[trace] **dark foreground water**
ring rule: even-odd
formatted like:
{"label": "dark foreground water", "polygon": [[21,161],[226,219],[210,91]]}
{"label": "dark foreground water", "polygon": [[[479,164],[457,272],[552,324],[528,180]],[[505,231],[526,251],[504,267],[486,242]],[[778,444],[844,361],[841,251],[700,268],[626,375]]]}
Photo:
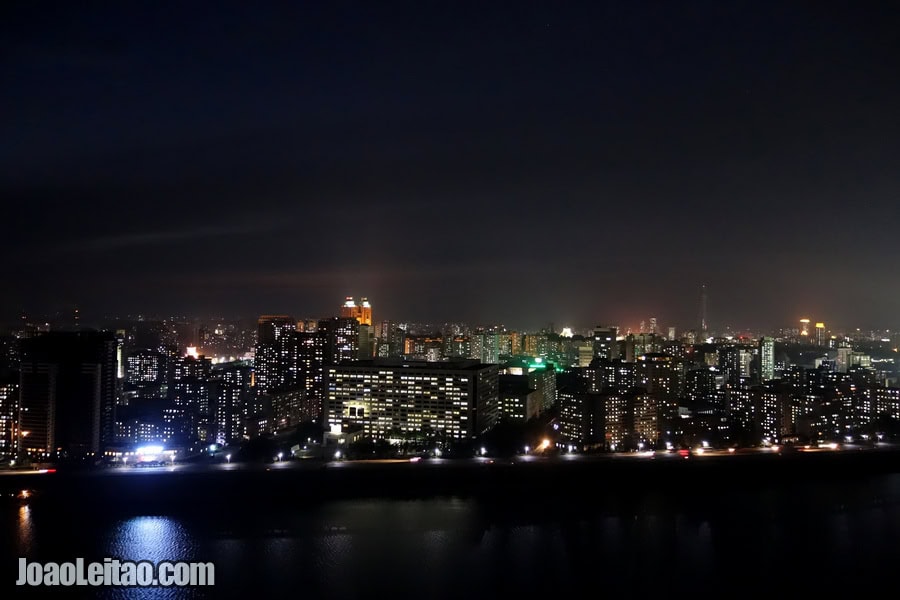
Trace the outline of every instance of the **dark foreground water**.
{"label": "dark foreground water", "polygon": [[[463,486],[462,496],[370,497],[360,494],[289,496],[285,487],[265,484],[271,473],[230,473],[227,485],[217,476],[164,474],[145,477],[75,477],[32,502],[0,504],[5,586],[16,598],[30,590],[14,589],[16,559],[23,555],[35,561],[101,560],[107,556],[136,560],[193,560],[215,562],[217,582],[212,590],[160,589],[103,590],[99,597],[160,598],[273,596],[299,598],[458,598],[743,597],[833,597],[839,593],[863,595],[894,588],[900,548],[900,476],[889,467],[867,471],[852,466],[798,463],[772,477],[758,474],[761,467],[721,464],[716,468],[626,466],[610,471],[601,467],[572,473],[570,480],[553,479],[552,485],[569,488],[548,493],[549,480],[540,472],[482,473],[478,476],[505,482],[486,494]],[[281,475],[283,485],[304,487],[312,476],[301,471]],[[83,589],[43,590],[39,593],[87,596],[97,593]],[[443,481],[460,475],[431,473]],[[154,488],[165,501],[154,501]]]}

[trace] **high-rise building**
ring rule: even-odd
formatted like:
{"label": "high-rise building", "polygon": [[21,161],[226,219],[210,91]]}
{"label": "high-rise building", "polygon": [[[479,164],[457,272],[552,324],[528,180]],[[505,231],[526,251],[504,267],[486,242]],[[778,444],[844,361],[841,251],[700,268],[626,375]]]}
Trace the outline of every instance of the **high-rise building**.
{"label": "high-rise building", "polygon": [[763,383],[770,381],[775,379],[775,364],[774,339],[770,337],[764,337],[759,341],[760,365],[760,377]]}
{"label": "high-rise building", "polygon": [[255,384],[259,393],[264,393],[271,390],[284,389],[295,386],[297,377],[297,364],[295,343],[296,339],[294,335],[297,330],[296,322],[294,318],[284,315],[264,315],[258,318],[258,331],[255,358]]}
{"label": "high-rise building", "polygon": [[373,326],[372,315],[372,308],[366,297],[361,299],[357,305],[353,297],[347,297],[345,302],[341,308],[340,316],[346,318],[354,318],[362,325]]}
{"label": "high-rise building", "polygon": [[166,371],[165,356],[157,351],[149,350],[138,350],[128,354],[125,360],[125,382],[128,387],[134,389],[140,389],[157,385],[164,383],[166,378]]}
{"label": "high-rise building", "polygon": [[336,364],[342,362],[359,360],[359,321],[353,317],[334,317],[329,319],[323,319],[319,321],[317,333],[323,337],[324,364]]}
{"label": "high-rise building", "polygon": [[246,437],[246,423],[251,416],[248,410],[252,396],[252,391],[250,387],[251,377],[251,367],[237,363],[226,365],[213,367],[214,376],[211,388],[211,395],[213,399],[211,433],[210,437],[213,442],[224,445],[239,443]]}
{"label": "high-rise building", "polygon": [[815,342],[817,346],[821,347],[826,345],[825,324],[822,322],[815,322]]}
{"label": "high-rise building", "polygon": [[850,345],[843,341],[837,348],[836,361],[837,370],[842,373],[846,373],[852,364],[852,359],[853,351]]}
{"label": "high-rise building", "polygon": [[18,384],[11,382],[0,382],[0,458],[15,458],[17,447],[16,441],[17,435],[18,399]]}
{"label": "high-rise building", "polygon": [[324,399],[324,383],[325,347],[327,339],[326,332],[313,331],[315,332],[299,332],[295,335],[297,340],[298,380],[299,385],[304,391],[304,398],[314,409],[313,421],[321,418]]}
{"label": "high-rise building", "polygon": [[113,333],[90,331],[64,332],[53,331],[23,341],[20,377],[19,450],[37,457],[81,458],[88,455],[98,455],[115,442],[115,421],[117,370],[116,358],[117,342]]}
{"label": "high-rise building", "polygon": [[593,332],[593,356],[596,358],[611,360],[619,357],[619,351],[617,339],[618,331],[617,327],[603,327],[598,325]]}
{"label": "high-rise building", "polygon": [[378,359],[329,366],[326,378],[327,390],[325,423],[335,432],[362,430],[365,436],[374,439],[387,439],[407,433],[429,434],[449,441],[467,439],[484,433],[496,424],[500,414],[498,395],[498,366],[482,364],[476,361],[448,361],[436,363]]}
{"label": "high-rise building", "polygon": [[216,427],[211,425],[210,383],[212,362],[209,358],[202,356],[185,356],[174,359],[172,367],[172,382],[169,392],[173,412],[171,413],[175,437],[187,442],[200,441],[210,441],[211,431],[214,436]]}

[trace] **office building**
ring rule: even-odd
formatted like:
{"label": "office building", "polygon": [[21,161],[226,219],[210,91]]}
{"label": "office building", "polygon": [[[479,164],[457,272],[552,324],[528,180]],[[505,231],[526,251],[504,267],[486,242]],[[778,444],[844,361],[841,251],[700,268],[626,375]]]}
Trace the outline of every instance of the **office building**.
{"label": "office building", "polygon": [[345,302],[341,308],[340,316],[346,318],[353,318],[357,320],[360,325],[373,326],[372,315],[372,307],[366,298],[361,298],[360,303],[356,303],[353,297],[347,297]]}
{"label": "office building", "polygon": [[500,415],[497,366],[462,360],[433,363],[377,359],[328,366],[325,424],[334,432],[361,430],[366,437],[374,439],[389,439],[398,435],[423,432],[448,441],[472,438],[484,433],[495,425]]}
{"label": "office building", "polygon": [[541,404],[542,394],[537,390],[531,387],[528,375],[499,375],[499,400],[502,417],[515,421],[527,421],[541,413],[542,408]]}

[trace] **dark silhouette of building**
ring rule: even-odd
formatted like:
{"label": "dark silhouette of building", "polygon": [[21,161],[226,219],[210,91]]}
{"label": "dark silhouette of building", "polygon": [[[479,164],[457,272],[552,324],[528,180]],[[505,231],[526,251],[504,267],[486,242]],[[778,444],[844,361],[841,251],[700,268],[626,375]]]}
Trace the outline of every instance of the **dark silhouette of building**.
{"label": "dark silhouette of building", "polygon": [[70,332],[52,331],[23,341],[20,379],[19,450],[40,458],[78,458],[90,455],[98,455],[114,443],[115,423],[117,363],[116,359],[117,343],[115,335],[109,332],[83,331]]}

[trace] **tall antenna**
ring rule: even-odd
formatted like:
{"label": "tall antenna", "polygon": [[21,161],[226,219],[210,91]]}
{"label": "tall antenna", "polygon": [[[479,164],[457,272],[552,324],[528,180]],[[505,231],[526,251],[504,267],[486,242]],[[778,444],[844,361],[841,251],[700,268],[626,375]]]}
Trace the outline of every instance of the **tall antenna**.
{"label": "tall antenna", "polygon": [[707,288],[706,284],[701,284],[700,303],[699,326],[701,335],[705,338],[708,333],[709,327],[707,315],[707,304],[708,300],[707,295]]}

